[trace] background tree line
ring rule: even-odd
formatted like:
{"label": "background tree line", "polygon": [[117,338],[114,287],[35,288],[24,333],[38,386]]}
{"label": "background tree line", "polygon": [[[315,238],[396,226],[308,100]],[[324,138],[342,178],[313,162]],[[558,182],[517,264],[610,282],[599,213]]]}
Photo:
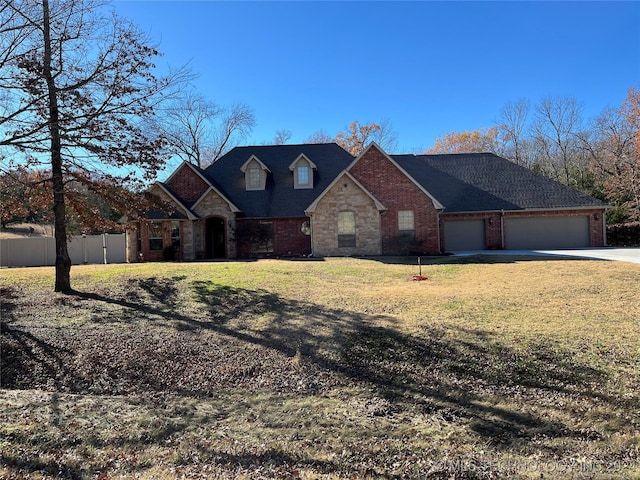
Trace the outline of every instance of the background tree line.
{"label": "background tree line", "polygon": [[584,119],[582,103],[571,97],[547,96],[534,105],[526,99],[508,103],[500,110],[496,125],[471,131],[447,133],[437,138],[432,147],[425,153],[445,153],[492,152],[574,188],[603,200],[613,207],[608,213],[608,223],[640,222],[640,93],[636,87],[631,87],[621,105],[606,107],[596,118]]}
{"label": "background tree line", "polygon": [[[119,214],[143,218],[149,208],[163,208],[144,191],[171,159],[179,158],[204,168],[247,139],[256,122],[252,109],[243,104],[221,105],[194,91],[191,82],[195,76],[186,68],[167,68],[161,76],[155,62],[162,54],[134,24],[123,18],[101,0],[0,0],[0,197],[3,226],[19,218],[47,220],[54,224],[56,244],[56,291],[71,292],[67,236],[75,231],[103,231],[115,228]],[[609,213],[610,222],[640,221],[640,166],[639,153],[640,100],[637,88],[631,88],[621,105],[605,109],[596,119],[584,121],[580,102],[568,97],[546,97],[532,107],[526,99],[505,105],[495,126],[462,133],[450,132],[439,138],[428,153],[491,151],[604,200],[615,207]],[[398,138],[388,121],[361,123],[356,120],[333,137],[321,130],[308,137],[307,143],[334,141],[356,156],[373,140],[387,151],[395,151]],[[278,131],[272,143],[283,143],[291,139],[290,131]]]}

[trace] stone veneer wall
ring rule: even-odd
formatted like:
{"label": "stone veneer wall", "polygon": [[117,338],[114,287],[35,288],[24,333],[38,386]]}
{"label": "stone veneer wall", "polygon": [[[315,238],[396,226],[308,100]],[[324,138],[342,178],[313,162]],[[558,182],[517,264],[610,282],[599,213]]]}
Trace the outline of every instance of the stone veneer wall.
{"label": "stone veneer wall", "polygon": [[194,224],[194,229],[201,229],[194,234],[194,258],[197,258],[206,251],[206,235],[204,230],[205,226],[205,221],[207,217],[219,217],[225,219],[225,230],[227,254],[227,258],[236,258],[237,252],[235,242],[233,242],[230,234],[233,230],[235,223],[235,213],[231,211],[229,204],[216,193],[211,190],[196,206],[193,210],[195,214],[203,220]]}
{"label": "stone veneer wall", "polygon": [[138,253],[138,230],[141,226],[136,222],[132,222],[127,224],[126,237],[126,250],[127,262],[131,263],[139,261]]}
{"label": "stone veneer wall", "polygon": [[195,256],[193,236],[193,221],[180,221],[181,239],[181,260],[194,260]]}
{"label": "stone veneer wall", "polygon": [[[319,256],[374,255],[381,255],[380,213],[369,195],[368,195],[347,176],[342,176],[317,204],[316,210],[311,217],[312,239],[312,246],[313,254]],[[339,211],[351,210],[355,212],[356,224],[356,247],[338,247],[338,241],[337,218]]]}

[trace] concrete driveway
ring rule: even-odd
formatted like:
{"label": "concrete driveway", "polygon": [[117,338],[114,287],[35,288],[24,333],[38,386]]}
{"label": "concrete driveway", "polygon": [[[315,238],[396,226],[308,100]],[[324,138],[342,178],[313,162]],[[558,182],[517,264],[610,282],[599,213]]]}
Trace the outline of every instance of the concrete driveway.
{"label": "concrete driveway", "polygon": [[540,256],[551,256],[573,258],[582,258],[602,260],[621,261],[636,263],[640,263],[640,248],[606,248],[578,249],[542,250],[506,250],[494,251],[490,250],[468,251],[459,251],[451,252],[455,255],[463,256],[476,255],[517,255]]}

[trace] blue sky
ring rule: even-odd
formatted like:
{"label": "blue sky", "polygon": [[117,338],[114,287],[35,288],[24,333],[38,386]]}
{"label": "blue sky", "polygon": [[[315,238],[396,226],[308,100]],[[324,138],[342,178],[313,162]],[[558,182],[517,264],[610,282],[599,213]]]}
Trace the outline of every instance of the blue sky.
{"label": "blue sky", "polygon": [[199,77],[195,82],[198,91],[221,104],[245,103],[254,109],[257,125],[247,143],[258,144],[272,140],[277,130],[292,131],[291,143],[303,142],[310,134],[322,129],[333,136],[355,119],[363,123],[387,118],[398,135],[397,153],[421,151],[431,146],[436,137],[450,131],[464,131],[494,125],[505,102],[526,98],[534,103],[547,95],[573,96],[583,103],[587,120],[609,105],[619,105],[632,85],[640,86],[640,2],[377,2],[362,1],[284,2],[116,0],[112,5],[156,41],[165,56],[158,62],[179,65],[188,62]]}

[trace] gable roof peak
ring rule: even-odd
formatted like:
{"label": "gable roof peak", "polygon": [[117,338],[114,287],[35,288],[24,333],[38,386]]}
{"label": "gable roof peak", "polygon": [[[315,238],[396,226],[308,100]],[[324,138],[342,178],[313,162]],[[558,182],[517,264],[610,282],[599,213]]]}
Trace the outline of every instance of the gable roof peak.
{"label": "gable roof peak", "polygon": [[438,210],[443,210],[444,207],[437,198],[430,193],[427,189],[403,168],[392,156],[388,154],[376,143],[372,141],[361,154],[356,157],[352,163],[345,170],[350,171],[353,167],[355,165],[373,148],[377,149],[381,154],[404,175],[430,199],[434,207]]}
{"label": "gable roof peak", "polygon": [[252,154],[246,162],[240,168],[241,172],[245,173],[247,169],[249,164],[253,161],[257,162],[263,170],[267,172],[271,172],[271,170],[254,154]]}
{"label": "gable roof peak", "polygon": [[309,159],[308,156],[303,153],[301,153],[301,154],[297,156],[295,160],[289,165],[289,170],[293,171],[295,168],[296,164],[302,160],[306,161],[312,169],[318,170],[316,164]]}
{"label": "gable roof peak", "polygon": [[347,177],[363,192],[372,200],[377,210],[382,212],[387,210],[385,206],[365,187],[347,170],[343,170],[326,188],[321,194],[317,196],[311,204],[304,211],[307,216],[314,214],[318,204],[321,200],[342,178]]}
{"label": "gable roof peak", "polygon": [[190,168],[208,185],[210,185],[210,181],[203,172],[205,172],[201,168],[190,162],[183,160],[180,164],[169,176],[163,183],[166,184],[170,183],[171,179],[177,175],[179,171],[186,167],[186,168]]}

